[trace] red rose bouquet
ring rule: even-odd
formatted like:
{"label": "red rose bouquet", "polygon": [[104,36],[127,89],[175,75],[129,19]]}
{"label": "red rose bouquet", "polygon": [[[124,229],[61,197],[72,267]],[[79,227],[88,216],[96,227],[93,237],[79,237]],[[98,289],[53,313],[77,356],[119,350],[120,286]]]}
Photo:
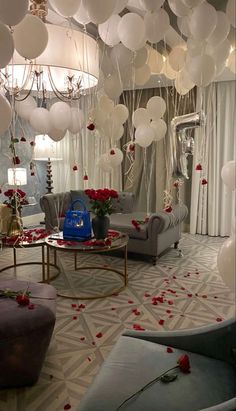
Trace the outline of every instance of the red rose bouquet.
{"label": "red rose bouquet", "polygon": [[110,215],[113,211],[113,205],[112,200],[118,198],[118,192],[115,190],[105,188],[103,189],[97,189],[99,190],[89,189],[85,190],[86,195],[90,198],[91,207],[91,211],[96,215],[102,217],[100,216],[104,216],[108,214]]}
{"label": "red rose bouquet", "polygon": [[28,204],[28,201],[26,197],[26,193],[20,189],[8,189],[8,190],[4,192],[4,195],[9,199],[4,201],[4,204],[6,204],[11,208],[12,208],[14,214],[17,210],[18,211],[20,212],[22,205],[24,205]]}

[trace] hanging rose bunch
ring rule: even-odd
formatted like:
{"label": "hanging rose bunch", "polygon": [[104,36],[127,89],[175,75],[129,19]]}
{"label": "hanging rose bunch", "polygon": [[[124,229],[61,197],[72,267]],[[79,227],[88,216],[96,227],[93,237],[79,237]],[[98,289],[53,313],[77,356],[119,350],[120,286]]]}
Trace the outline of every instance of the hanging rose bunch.
{"label": "hanging rose bunch", "polygon": [[90,198],[91,208],[91,210],[95,215],[100,216],[104,216],[107,214],[111,214],[113,211],[113,205],[112,201],[113,199],[117,199],[119,196],[117,191],[115,190],[105,188],[103,189],[97,189],[99,190],[89,189],[85,190],[85,194]]}

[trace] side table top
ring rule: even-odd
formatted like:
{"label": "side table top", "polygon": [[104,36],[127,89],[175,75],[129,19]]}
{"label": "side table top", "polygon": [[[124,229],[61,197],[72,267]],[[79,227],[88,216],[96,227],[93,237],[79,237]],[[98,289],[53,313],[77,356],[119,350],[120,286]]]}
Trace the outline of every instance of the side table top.
{"label": "side table top", "polygon": [[84,241],[68,240],[63,238],[63,232],[52,234],[45,238],[45,243],[50,247],[64,250],[68,250],[86,252],[99,252],[113,250],[121,248],[128,244],[129,239],[128,234],[113,230],[109,230],[107,238],[103,240],[97,240],[94,238]]}
{"label": "side table top", "polygon": [[2,236],[1,239],[2,243],[4,247],[35,247],[40,245],[45,244],[45,238],[49,236],[49,232],[42,228],[34,228],[32,229],[24,229],[22,234],[17,236],[10,236],[12,237]]}

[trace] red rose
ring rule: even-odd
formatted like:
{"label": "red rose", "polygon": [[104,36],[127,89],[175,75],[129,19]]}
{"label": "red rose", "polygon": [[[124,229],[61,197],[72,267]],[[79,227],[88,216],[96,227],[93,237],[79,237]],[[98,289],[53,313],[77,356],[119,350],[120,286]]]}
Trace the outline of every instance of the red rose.
{"label": "red rose", "polygon": [[35,176],[35,172],[31,172],[31,176]]}
{"label": "red rose", "polygon": [[30,144],[33,148],[34,147],[36,143],[34,142],[36,141],[31,141]]}
{"label": "red rose", "polygon": [[18,296],[17,294],[16,301],[20,306],[26,306],[30,304],[30,300],[28,296],[24,294],[19,294]]}
{"label": "red rose", "polygon": [[208,182],[204,177],[201,182],[202,185],[207,185],[208,183]]}
{"label": "red rose", "polygon": [[74,165],[72,169],[74,170],[72,171],[77,171],[78,170],[78,166],[76,165]]}
{"label": "red rose", "polygon": [[184,373],[190,373],[190,363],[189,358],[187,354],[181,356],[180,357],[177,362],[181,371]]}
{"label": "red rose", "polygon": [[199,162],[199,164],[197,164],[195,170],[198,171],[202,171],[202,166]]}
{"label": "red rose", "polygon": [[115,155],[115,150],[113,149],[111,150],[110,151],[110,155]]}
{"label": "red rose", "polygon": [[88,130],[93,131],[95,129],[95,125],[92,123],[90,123],[87,127]]}
{"label": "red rose", "polygon": [[172,212],[172,207],[170,206],[166,206],[168,207],[165,207],[164,211],[170,213]]}
{"label": "red rose", "polygon": [[13,164],[15,165],[19,165],[21,162],[19,157],[18,156],[14,156],[16,157],[13,157]]}
{"label": "red rose", "polygon": [[24,137],[25,136],[21,137],[20,141],[22,142],[26,142],[26,138]]}
{"label": "red rose", "polygon": [[87,181],[88,179],[88,175],[85,174],[83,178],[84,181]]}
{"label": "red rose", "polygon": [[130,152],[134,152],[135,150],[135,144],[129,144],[128,149]]}

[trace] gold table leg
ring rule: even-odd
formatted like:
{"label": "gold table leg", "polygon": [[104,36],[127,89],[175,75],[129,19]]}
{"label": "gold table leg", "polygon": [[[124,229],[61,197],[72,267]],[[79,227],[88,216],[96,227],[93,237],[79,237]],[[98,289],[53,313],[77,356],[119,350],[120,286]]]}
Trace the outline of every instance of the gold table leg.
{"label": "gold table leg", "polygon": [[45,245],[42,245],[41,249],[42,247],[42,281],[45,282],[45,251],[44,249]]}

